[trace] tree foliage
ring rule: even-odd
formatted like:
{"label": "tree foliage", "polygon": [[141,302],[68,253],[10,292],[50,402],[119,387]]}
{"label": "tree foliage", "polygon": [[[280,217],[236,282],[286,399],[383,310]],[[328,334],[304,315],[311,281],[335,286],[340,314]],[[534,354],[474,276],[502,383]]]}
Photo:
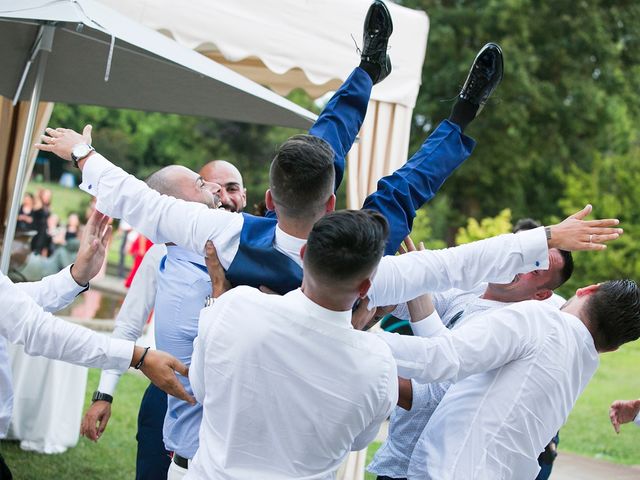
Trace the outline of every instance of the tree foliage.
{"label": "tree foliage", "polygon": [[479,222],[473,217],[469,218],[466,226],[459,229],[456,238],[456,244],[463,244],[492,237],[506,233],[510,233],[512,229],[511,214],[510,209],[503,209],[497,216],[484,218]]}
{"label": "tree foliage", "polygon": [[[199,117],[146,112],[122,109],[116,110],[93,106],[55,105],[50,125],[61,126],[79,131],[88,123],[93,124],[93,145],[105,156],[124,169],[142,179],[161,167],[173,164],[180,164],[197,171],[207,162],[214,159],[225,159],[236,165],[242,173],[247,190],[249,207],[263,199],[268,183],[268,166],[278,146],[290,136],[301,132],[293,129],[224,121]],[[315,108],[311,101],[299,90],[292,95],[297,102],[310,109]]]}
{"label": "tree foliage", "polygon": [[502,0],[405,0],[400,3],[412,8],[424,9],[430,17],[430,32],[422,86],[417,102],[411,143],[415,149],[437,122],[446,117],[477,50],[487,41],[495,41],[503,47],[505,63],[504,80],[481,114],[468,129],[468,133],[478,140],[478,146],[470,159],[447,181],[442,193],[450,199],[449,224],[461,226],[468,216],[480,217],[491,216],[508,206],[516,217],[526,216],[540,218],[561,214],[557,200],[563,196],[566,175],[575,167],[587,171],[591,169],[595,152],[624,153],[629,147],[629,138],[640,113],[640,104],[637,99],[640,88],[640,3],[635,1]]}
{"label": "tree foliage", "polygon": [[637,239],[640,234],[640,211],[636,202],[640,195],[640,146],[636,145],[625,154],[596,155],[589,171],[583,170],[575,166],[567,177],[567,186],[565,194],[560,203],[566,214],[573,213],[582,207],[583,192],[588,192],[594,206],[594,215],[603,218],[619,218],[625,233],[617,240],[609,244],[607,250],[603,252],[575,253],[576,265],[575,275],[568,285],[573,289],[592,283],[596,283],[611,279],[621,278],[640,279],[640,251],[637,246]]}

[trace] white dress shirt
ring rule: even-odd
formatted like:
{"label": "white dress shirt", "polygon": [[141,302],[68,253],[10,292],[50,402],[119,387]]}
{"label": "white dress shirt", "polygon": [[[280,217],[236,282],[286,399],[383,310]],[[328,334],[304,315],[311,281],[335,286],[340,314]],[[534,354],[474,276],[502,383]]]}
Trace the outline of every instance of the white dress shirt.
{"label": "white dress shirt", "polygon": [[335,472],[350,450],[360,450],[371,442],[398,399],[397,369],[387,346],[374,335],[355,330],[351,327],[351,311],[330,311],[314,303],[298,289],[283,296],[267,295],[249,287],[237,287],[219,298],[213,306],[202,310],[190,371],[190,381],[196,397],[203,405],[203,418],[200,430],[200,447],[185,479],[333,479]]}
{"label": "white dress shirt", "polygon": [[10,342],[24,345],[26,354],[44,356],[90,367],[104,366],[122,370],[129,368],[133,352],[133,346],[130,342],[114,341],[87,329],[56,318],[48,312],[59,310],[69,304],[85,287],[79,286],[74,280],[68,267],[57,274],[46,277],[40,281],[15,284],[0,272],[0,308],[3,313],[0,317],[0,375],[0,389],[2,393],[0,405],[0,437],[5,435],[11,413],[12,396],[10,367],[4,342],[7,338]]}
{"label": "white dress shirt", "polygon": [[[156,296],[158,268],[161,260],[167,251],[164,244],[154,244],[146,253],[136,273],[122,305],[115,319],[115,325],[111,337],[135,342],[142,334],[145,325],[154,307]],[[122,371],[114,370],[104,370],[101,374],[98,391],[114,396]]]}
{"label": "white dress shirt", "polygon": [[[371,307],[397,304],[411,300],[422,294],[457,288],[468,290],[483,280],[504,283],[511,281],[515,274],[548,268],[548,250],[544,227],[528,231],[504,235],[449,249],[413,252],[399,256],[386,256],[381,261],[369,293]],[[218,209],[210,209],[202,204],[184,201],[160,194],[99,155],[95,153],[86,160],[81,189],[97,197],[96,208],[104,214],[117,218],[122,218],[155,243],[173,242],[204,257],[204,248],[207,240],[213,240],[222,266],[227,269],[238,251],[243,221],[243,215]],[[306,240],[290,236],[278,227],[275,234],[274,247],[301,265],[300,249]],[[396,281],[399,274],[412,281]]]}
{"label": "white dress shirt", "polygon": [[566,420],[570,411],[596,370],[599,360],[591,335],[579,319],[544,302],[526,301],[483,314],[468,320],[456,330],[450,331],[441,326],[440,336],[429,338],[409,337],[384,333],[380,335],[390,346],[397,362],[399,375],[425,382],[434,382],[450,379],[457,382],[449,390],[432,416],[414,450],[409,468],[408,479],[460,479],[534,479],[539,471],[537,457]]}
{"label": "white dress shirt", "polygon": [[[451,385],[450,381],[423,384],[412,380],[412,403],[410,411],[399,407],[395,408],[390,418],[388,435],[383,445],[379,448],[367,470],[379,476],[385,476],[393,478],[406,478],[412,454],[415,446],[431,416]],[[440,333],[439,323],[446,325],[448,329],[459,328],[467,320],[473,319],[477,315],[490,309],[505,307],[510,304],[485,299],[480,296],[486,291],[487,284],[480,284],[470,291],[453,289],[431,295],[435,309],[432,315],[441,322],[437,322],[432,318],[410,323],[415,335],[428,337]],[[399,318],[409,318],[408,308],[403,303],[402,308],[395,309],[393,314]]]}

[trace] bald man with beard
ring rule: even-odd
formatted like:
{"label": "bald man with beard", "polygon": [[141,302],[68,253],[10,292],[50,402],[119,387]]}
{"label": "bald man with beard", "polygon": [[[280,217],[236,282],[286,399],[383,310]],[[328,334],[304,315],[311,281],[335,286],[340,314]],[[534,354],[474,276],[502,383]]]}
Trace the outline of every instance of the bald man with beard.
{"label": "bald man with beard", "polygon": [[[212,290],[203,259],[186,252],[174,245],[156,244],[147,253],[118,315],[114,329],[113,337],[134,340],[140,337],[149,316],[156,305],[158,291],[167,298],[178,293],[182,299],[181,306],[192,304],[196,308],[191,316],[186,308],[155,308],[155,328],[162,330],[156,333],[156,344],[162,344],[166,333],[173,337],[182,335],[182,348],[177,350],[186,358],[192,342],[188,329],[184,330],[185,325],[195,322],[195,329],[202,299]],[[246,206],[246,191],[240,171],[230,162],[223,160],[212,160],[203,166],[198,174],[180,164],[165,167],[149,177],[146,182],[158,192],[185,200],[204,204],[211,208],[222,208],[230,212],[242,212]],[[138,419],[138,451],[137,472],[138,478],[152,478],[159,473],[165,476],[170,463],[169,451],[165,447],[163,432],[168,403],[173,405],[173,399],[168,399],[165,393],[150,383],[142,399]],[[82,433],[96,442],[104,432],[110,419],[112,401],[120,376],[119,372],[107,370],[102,372],[99,386],[93,397],[93,401],[82,420]],[[190,303],[185,295],[199,299]],[[171,343],[168,348],[176,350]],[[180,404],[183,410],[187,404]]]}

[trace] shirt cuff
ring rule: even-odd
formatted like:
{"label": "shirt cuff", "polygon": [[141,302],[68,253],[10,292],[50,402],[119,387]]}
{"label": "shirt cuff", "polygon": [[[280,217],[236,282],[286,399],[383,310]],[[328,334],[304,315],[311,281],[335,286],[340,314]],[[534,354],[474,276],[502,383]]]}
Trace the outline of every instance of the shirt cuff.
{"label": "shirt cuff", "polygon": [[541,269],[545,270],[549,268],[549,258],[548,245],[545,232],[544,227],[539,227],[531,230],[518,232],[515,237],[519,240],[525,266],[531,269],[529,271]]}
{"label": "shirt cuff", "polygon": [[640,413],[639,411],[638,416],[637,414],[634,420],[634,423],[639,426],[640,426]]}
{"label": "shirt cuff", "polygon": [[434,312],[425,318],[417,322],[412,322],[410,323],[414,336],[425,337],[437,336],[443,333],[443,329],[445,332],[447,329],[442,322],[441,317],[435,309]]}
{"label": "shirt cuff", "polygon": [[79,187],[83,191],[93,196],[97,197],[99,180],[106,170],[114,166],[107,159],[95,151],[85,162],[82,172],[82,182]]}
{"label": "shirt cuff", "polygon": [[121,372],[113,370],[106,370],[102,372],[97,390],[100,392],[108,394],[114,396],[115,392],[121,376]]}
{"label": "shirt cuff", "polygon": [[79,285],[75,280],[71,274],[71,265],[64,268],[61,272],[60,278],[64,282],[64,286],[60,286],[65,289],[60,291],[68,292],[71,295],[76,296],[88,289],[88,284],[83,286]]}
{"label": "shirt cuff", "polygon": [[131,341],[112,338],[109,340],[108,355],[107,353],[108,360],[105,369],[115,370],[120,372],[124,372],[130,367],[133,356],[133,354],[135,343]]}

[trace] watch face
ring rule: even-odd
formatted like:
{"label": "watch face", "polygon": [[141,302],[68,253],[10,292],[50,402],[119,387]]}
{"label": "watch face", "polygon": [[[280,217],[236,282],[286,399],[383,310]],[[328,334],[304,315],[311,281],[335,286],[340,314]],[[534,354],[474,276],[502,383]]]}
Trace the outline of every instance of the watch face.
{"label": "watch face", "polygon": [[91,150],[90,146],[86,144],[78,144],[73,147],[72,152],[73,158],[74,156],[77,160],[78,159],[85,157]]}

